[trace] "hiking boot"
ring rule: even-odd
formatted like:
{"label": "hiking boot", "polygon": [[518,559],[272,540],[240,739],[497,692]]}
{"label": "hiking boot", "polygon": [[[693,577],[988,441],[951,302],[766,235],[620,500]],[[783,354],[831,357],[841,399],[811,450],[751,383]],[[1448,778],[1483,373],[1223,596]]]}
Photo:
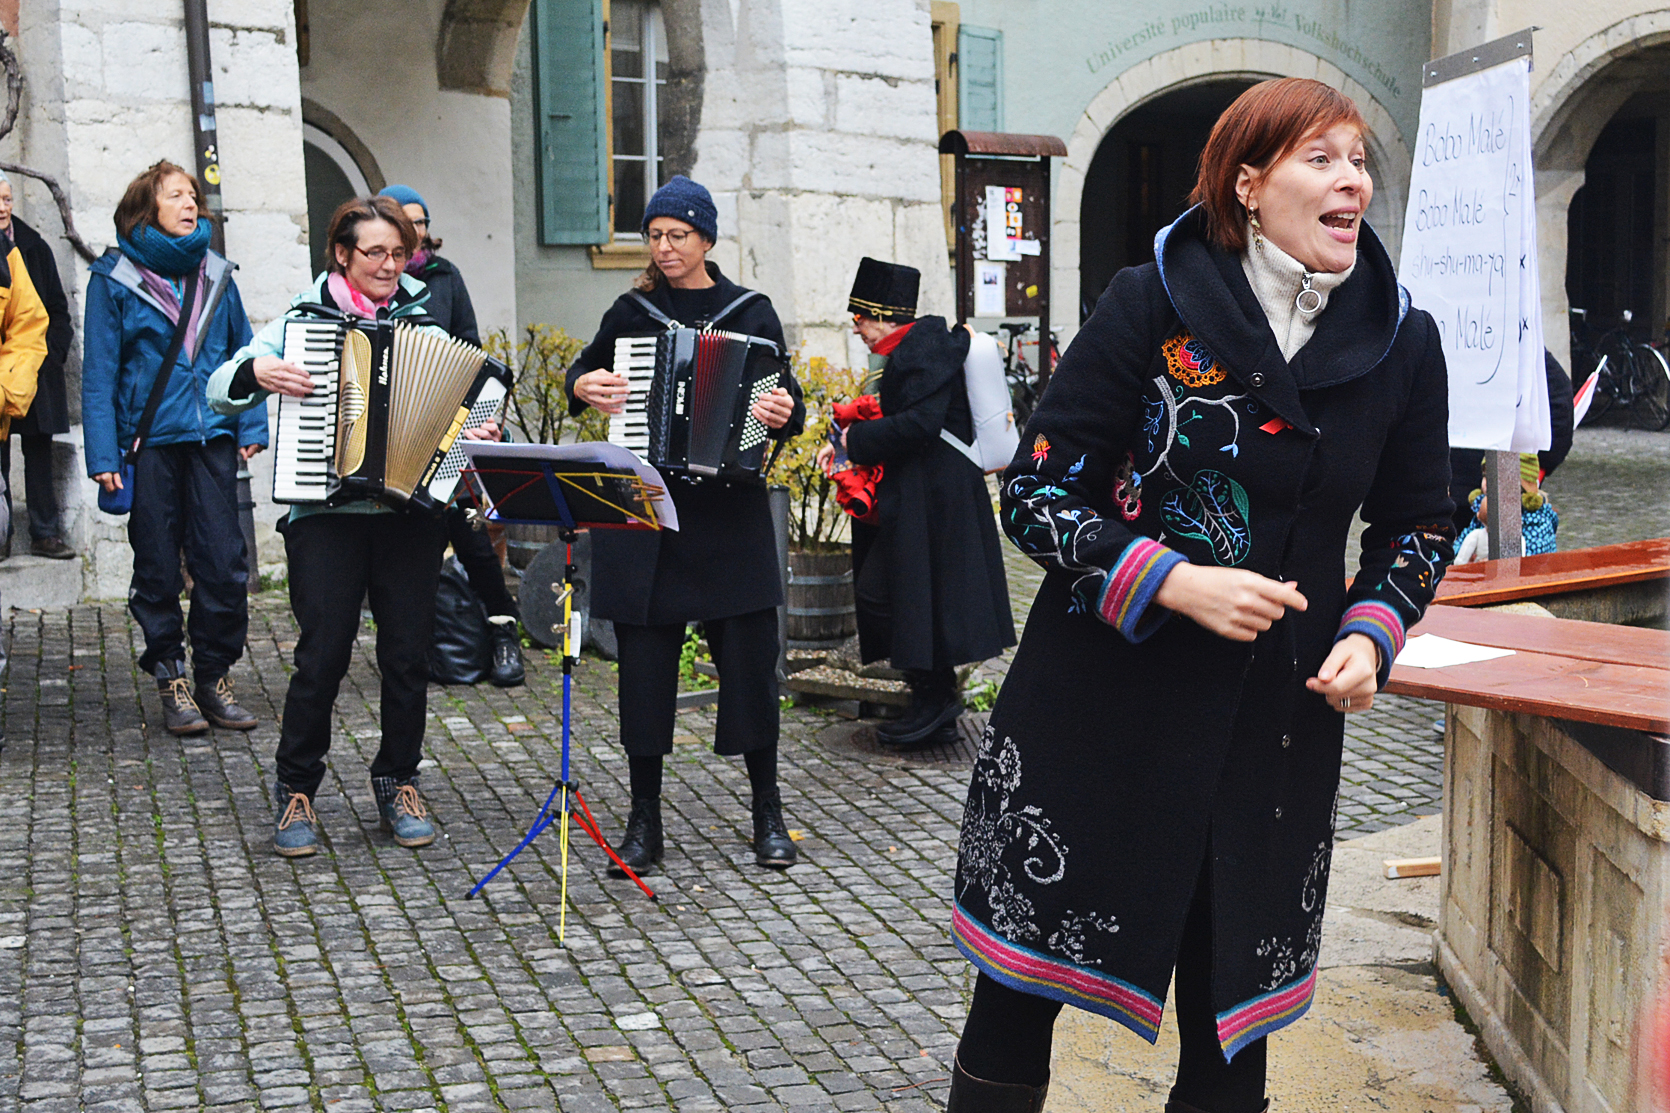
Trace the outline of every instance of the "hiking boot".
{"label": "hiking boot", "polygon": [[[664,839],[659,796],[634,799],[625,833],[615,852],[635,874],[642,876],[663,859],[664,851]],[[610,872],[615,878],[626,875],[611,864]]]}
{"label": "hiking boot", "polygon": [[294,791],[281,782],[275,782],[274,793],[278,809],[275,815],[273,847],[278,855],[289,858],[314,855],[318,848],[318,822],[309,797],[303,793]]}
{"label": "hiking boot", "polygon": [[955,669],[924,671],[912,670],[906,673],[911,693],[911,705],[905,717],[897,721],[878,725],[876,731],[878,741],[883,745],[897,747],[916,746],[947,725],[954,725],[964,709],[957,686]]}
{"label": "hiking boot", "polygon": [[509,616],[495,616],[489,619],[492,642],[493,663],[489,676],[490,682],[497,687],[505,688],[523,685],[525,678],[525,671],[519,641],[516,618]]}
{"label": "hiking boot", "polygon": [[427,815],[426,808],[418,792],[416,776],[405,782],[389,777],[372,777],[372,784],[380,817],[380,830],[392,835],[394,841],[402,847],[415,848],[432,844],[436,837],[435,827]]}
{"label": "hiking boot", "polygon": [[757,866],[784,869],[796,864],[798,852],[783,820],[779,790],[774,787],[767,792],[756,797],[753,803],[753,841]]}
{"label": "hiking boot", "polygon": [[960,1059],[955,1059],[946,1113],[1041,1113],[1048,1088],[1048,1079],[1039,1087],[991,1082],[971,1076],[961,1065]]}
{"label": "hiking boot", "polygon": [[210,725],[192,696],[190,682],[185,678],[184,661],[158,662],[154,672],[165,718],[165,729],[173,735],[182,736],[199,734],[207,731]]}
{"label": "hiking boot", "polygon": [[214,726],[235,730],[251,730],[259,723],[256,717],[238,705],[229,678],[223,675],[214,679],[212,683],[203,678],[198,681],[195,694],[195,700],[202,713]]}
{"label": "hiking boot", "polygon": [[55,536],[47,538],[34,540],[31,545],[31,555],[57,560],[65,560],[72,559],[77,555],[75,550],[66,544],[61,538]]}

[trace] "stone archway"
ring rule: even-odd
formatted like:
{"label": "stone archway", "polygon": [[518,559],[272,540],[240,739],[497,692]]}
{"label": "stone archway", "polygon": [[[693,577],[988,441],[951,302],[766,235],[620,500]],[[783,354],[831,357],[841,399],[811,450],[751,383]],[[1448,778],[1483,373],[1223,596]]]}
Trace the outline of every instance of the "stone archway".
{"label": "stone archway", "polygon": [[499,97],[508,97],[518,37],[529,6],[529,0],[446,0],[437,41],[437,69],[440,88]]}
{"label": "stone archway", "polygon": [[[1260,39],[1237,38],[1196,43],[1158,54],[1125,70],[1090,101],[1068,141],[1068,155],[1061,163],[1052,206],[1052,290],[1077,292],[1080,285],[1080,216],[1087,172],[1104,137],[1130,110],[1168,93],[1196,84],[1236,79],[1255,81],[1281,76],[1312,77],[1342,91],[1357,103],[1370,128],[1369,151],[1372,164],[1380,168],[1370,212],[1378,228],[1386,228],[1388,247],[1395,259],[1409,176],[1408,144],[1388,111],[1364,87],[1328,61],[1300,49]],[[1063,348],[1078,326],[1077,298],[1057,296],[1052,299],[1052,326],[1058,331]]]}
{"label": "stone archway", "polygon": [[1567,214],[1586,177],[1585,165],[1597,138],[1617,111],[1647,82],[1664,73],[1670,54],[1670,12],[1656,11],[1625,19],[1591,35],[1562,55],[1532,95],[1530,107],[1538,216],[1540,277],[1546,346],[1569,366],[1570,325],[1566,275],[1568,253]]}

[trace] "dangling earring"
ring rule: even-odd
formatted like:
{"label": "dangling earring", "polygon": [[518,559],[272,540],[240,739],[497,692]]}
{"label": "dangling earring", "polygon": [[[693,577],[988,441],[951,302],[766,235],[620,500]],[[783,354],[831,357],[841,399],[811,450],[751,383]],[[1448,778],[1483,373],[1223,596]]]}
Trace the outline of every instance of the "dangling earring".
{"label": "dangling earring", "polygon": [[1253,209],[1249,211],[1249,219],[1253,232],[1255,246],[1261,253],[1264,247],[1264,240],[1260,221],[1256,209]]}

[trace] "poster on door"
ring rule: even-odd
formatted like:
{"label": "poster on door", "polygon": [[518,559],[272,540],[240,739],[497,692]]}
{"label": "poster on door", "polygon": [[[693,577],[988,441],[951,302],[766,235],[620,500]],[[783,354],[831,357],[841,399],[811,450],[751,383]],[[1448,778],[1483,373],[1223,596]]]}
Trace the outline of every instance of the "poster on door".
{"label": "poster on door", "polygon": [[1525,452],[1548,448],[1551,436],[1544,364],[1528,105],[1530,58],[1525,56],[1427,87],[1423,94],[1398,274],[1415,308],[1427,310],[1437,323],[1449,372],[1450,442],[1457,447]]}

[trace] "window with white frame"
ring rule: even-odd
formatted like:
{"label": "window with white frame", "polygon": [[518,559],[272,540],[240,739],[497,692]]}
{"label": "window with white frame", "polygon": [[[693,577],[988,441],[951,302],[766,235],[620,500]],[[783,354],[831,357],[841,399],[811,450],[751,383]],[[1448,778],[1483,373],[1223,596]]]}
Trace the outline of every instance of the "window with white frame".
{"label": "window with white frame", "polygon": [[659,105],[661,88],[666,84],[669,60],[660,5],[653,0],[612,0],[610,7],[610,86],[612,109],[613,232],[615,240],[637,239],[648,198],[665,180],[661,151]]}

